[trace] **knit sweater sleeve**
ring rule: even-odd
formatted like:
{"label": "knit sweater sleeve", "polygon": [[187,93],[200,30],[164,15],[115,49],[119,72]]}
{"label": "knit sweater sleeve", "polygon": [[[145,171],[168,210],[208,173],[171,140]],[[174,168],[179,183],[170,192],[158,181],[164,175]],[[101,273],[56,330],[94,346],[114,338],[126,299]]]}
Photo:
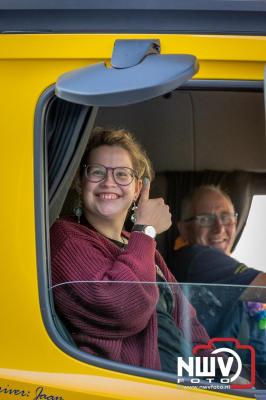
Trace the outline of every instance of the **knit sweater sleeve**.
{"label": "knit sweater sleeve", "polygon": [[51,246],[53,290],[56,306],[62,316],[75,321],[74,325],[79,324],[79,320],[86,321],[88,334],[103,337],[108,330],[108,337],[129,336],[142,331],[146,326],[155,310],[158,297],[158,291],[155,283],[145,283],[156,281],[154,256],[155,252],[155,243],[151,238],[137,232],[132,234],[129,240],[127,248],[123,251],[106,239],[95,238],[93,234],[89,237],[79,232],[71,233],[55,227],[51,232]]}

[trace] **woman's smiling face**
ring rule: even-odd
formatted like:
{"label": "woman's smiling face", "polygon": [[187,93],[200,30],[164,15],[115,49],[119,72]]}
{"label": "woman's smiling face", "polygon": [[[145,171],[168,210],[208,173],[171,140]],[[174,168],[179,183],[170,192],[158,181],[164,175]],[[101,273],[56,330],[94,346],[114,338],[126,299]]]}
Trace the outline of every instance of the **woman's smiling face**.
{"label": "woman's smiling face", "polygon": [[[99,219],[113,219],[125,220],[128,211],[133,201],[137,199],[141,188],[141,181],[135,177],[129,185],[120,185],[115,182],[112,171],[108,170],[106,178],[99,182],[91,182],[87,179],[85,174],[82,175],[81,188],[83,204],[83,209],[86,217],[90,220],[90,216]],[[127,150],[119,146],[102,145],[92,150],[87,161],[87,165],[100,165],[111,168],[120,167],[125,167],[133,169],[132,161],[130,155]]]}

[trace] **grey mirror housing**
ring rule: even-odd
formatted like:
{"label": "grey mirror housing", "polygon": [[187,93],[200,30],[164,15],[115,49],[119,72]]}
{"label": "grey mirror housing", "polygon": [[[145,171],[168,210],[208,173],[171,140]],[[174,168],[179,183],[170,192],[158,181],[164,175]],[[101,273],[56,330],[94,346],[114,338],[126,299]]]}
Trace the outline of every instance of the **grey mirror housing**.
{"label": "grey mirror housing", "polygon": [[[142,41],[139,41],[144,53],[143,59],[141,55],[141,50],[138,49],[138,41],[134,41],[134,47],[131,42],[128,47],[128,52],[132,51],[133,56],[121,58],[116,51],[112,59],[118,68],[113,66],[109,67],[104,63],[100,63],[85,67],[66,73],[60,77],[56,83],[55,94],[60,98],[70,102],[92,106],[120,106],[133,104],[163,95],[172,91],[194,76],[198,69],[198,63],[196,57],[192,55],[164,55],[158,54],[159,49],[159,45],[156,41],[152,41],[152,46],[148,47],[146,42],[144,47]],[[118,46],[120,52],[125,53],[127,48],[126,43],[122,46]]]}

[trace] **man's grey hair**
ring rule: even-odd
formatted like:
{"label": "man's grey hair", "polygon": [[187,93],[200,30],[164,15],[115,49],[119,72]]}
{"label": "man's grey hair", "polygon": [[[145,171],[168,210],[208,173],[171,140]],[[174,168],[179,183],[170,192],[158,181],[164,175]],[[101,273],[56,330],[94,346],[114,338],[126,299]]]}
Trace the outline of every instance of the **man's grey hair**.
{"label": "man's grey hair", "polygon": [[234,210],[234,206],[230,197],[219,185],[202,185],[198,187],[195,190],[187,196],[182,199],[181,206],[180,220],[183,221],[190,218],[194,216],[193,214],[192,216],[193,210],[193,206],[198,199],[204,194],[210,192],[214,192],[226,198],[232,206]]}

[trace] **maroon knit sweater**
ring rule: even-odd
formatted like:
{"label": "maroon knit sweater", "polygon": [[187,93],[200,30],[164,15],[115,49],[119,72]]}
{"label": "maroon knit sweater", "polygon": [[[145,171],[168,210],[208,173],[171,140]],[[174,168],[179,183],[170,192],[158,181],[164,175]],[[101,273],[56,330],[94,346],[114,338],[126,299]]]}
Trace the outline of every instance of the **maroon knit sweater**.
{"label": "maroon knit sweater", "polygon": [[[158,334],[156,308],[159,293],[156,284],[149,284],[144,282],[156,282],[156,262],[169,282],[176,282],[159,253],[155,250],[156,242],[147,235],[137,232],[132,232],[129,238],[127,248],[123,250],[99,233],[86,226],[78,224],[72,219],[58,219],[52,227],[50,236],[51,246],[52,278],[54,300],[56,311],[63,320],[77,345],[81,349],[91,354],[128,364],[155,369],[160,369],[160,363],[157,339]],[[174,312],[174,318],[178,326],[182,331],[183,325],[190,325],[192,343],[197,344],[207,343],[208,337],[205,330],[196,318],[195,311],[176,284],[176,306]]]}

